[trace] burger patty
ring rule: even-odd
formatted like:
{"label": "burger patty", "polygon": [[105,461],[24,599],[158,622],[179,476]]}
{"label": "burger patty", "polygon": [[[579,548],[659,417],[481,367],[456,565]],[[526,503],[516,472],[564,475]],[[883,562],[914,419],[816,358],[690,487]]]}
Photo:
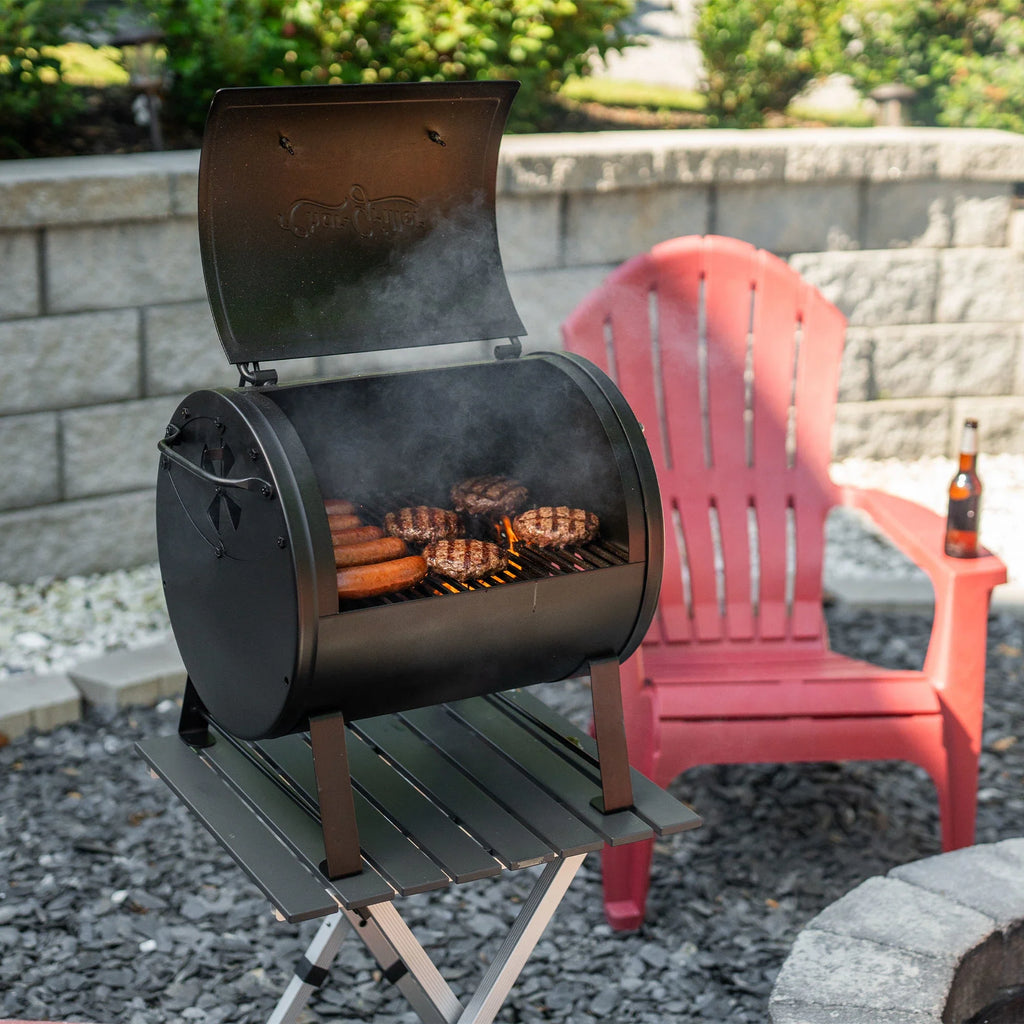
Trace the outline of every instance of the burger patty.
{"label": "burger patty", "polygon": [[460,581],[476,579],[504,570],[507,566],[507,552],[494,543],[473,539],[449,539],[434,542],[424,547],[423,554],[431,570]]}
{"label": "burger patty", "polygon": [[384,523],[386,533],[392,536],[400,537],[408,542],[420,544],[461,536],[465,532],[459,516],[454,511],[427,506],[413,506],[399,509],[385,514]]}
{"label": "burger patty", "polygon": [[581,509],[560,506],[538,508],[525,511],[513,519],[513,531],[520,540],[543,547],[561,547],[582,544],[592,540],[598,535],[600,525],[598,517],[594,513]]}
{"label": "burger patty", "polygon": [[528,489],[519,481],[508,477],[496,475],[483,475],[470,478],[454,486],[450,495],[454,507],[474,515],[485,515],[493,513],[509,514],[523,507],[528,501]]}

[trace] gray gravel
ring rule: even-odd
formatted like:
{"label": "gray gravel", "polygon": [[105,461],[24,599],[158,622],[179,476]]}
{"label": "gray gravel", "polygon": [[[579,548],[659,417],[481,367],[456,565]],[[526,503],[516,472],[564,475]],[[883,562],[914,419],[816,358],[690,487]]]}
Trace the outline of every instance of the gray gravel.
{"label": "gray gravel", "polygon": [[[0,1016],[138,1024],[180,1022],[248,1024],[266,1019],[317,925],[277,923],[266,901],[161,784],[150,778],[131,745],[139,738],[176,729],[177,706],[165,703],[108,717],[91,710],[83,721],[46,735],[26,734],[0,752]],[[658,844],[647,922],[637,934],[613,934],[602,920],[598,857],[589,858],[498,1019],[506,1021],[766,1022],[770,987],[800,928],[817,912],[866,878],[939,851],[934,789],[922,771],[908,764],[706,766],[687,773],[671,790],[705,817],[705,827]],[[34,588],[0,588],[0,646],[9,683],[21,672],[156,638],[166,627],[156,571],[151,567],[111,579],[48,581]],[[990,621],[986,716],[977,839],[985,843],[1024,834],[1024,744],[1018,741],[1024,674],[1024,622],[998,613]],[[526,871],[402,902],[405,915],[460,994],[479,975],[532,881]],[[415,1021],[358,943],[346,944],[328,983],[314,995],[306,1021]],[[920,667],[931,626],[928,617],[833,609],[828,610],[833,646],[851,654],[899,667]],[[537,688],[540,695],[578,720],[586,719],[587,693],[579,682]],[[852,523],[832,539],[832,555],[852,566],[872,557]],[[892,567],[885,553],[878,571]]]}
{"label": "gray gravel", "polygon": [[[151,779],[131,747],[136,738],[175,729],[177,708],[169,701],[159,707],[88,719],[46,735],[27,735],[0,751],[0,772],[5,780],[0,826],[0,1016],[149,1024],[187,1020],[204,1024],[265,1021],[315,927],[276,923],[266,902],[161,784]],[[939,851],[933,788],[920,770],[902,763],[701,767],[688,773],[671,788],[703,814],[705,827],[658,844],[647,924],[636,934],[613,934],[604,923],[600,906],[599,859],[591,855],[499,1018],[504,1021],[677,1021],[766,1022],[770,986],[798,931],[813,915],[866,878]],[[977,841],[989,842],[1023,833],[1024,743],[1017,742],[1024,668],[1024,626],[1018,618],[994,616],[990,625],[988,691]],[[530,884],[527,871],[402,902],[408,919],[460,993],[482,969]],[[327,985],[314,996],[308,1021],[411,1021],[402,999],[380,979],[360,945],[347,943]],[[920,665],[928,633],[928,618],[830,610],[835,647],[898,666]],[[547,699],[579,718],[587,698],[579,683],[538,688]]]}

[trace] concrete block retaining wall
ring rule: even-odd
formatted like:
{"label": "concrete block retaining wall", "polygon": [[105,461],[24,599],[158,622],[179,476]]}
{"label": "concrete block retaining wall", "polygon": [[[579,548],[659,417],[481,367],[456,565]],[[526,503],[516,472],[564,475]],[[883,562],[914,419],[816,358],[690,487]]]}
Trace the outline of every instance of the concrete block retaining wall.
{"label": "concrete block retaining wall", "polygon": [[[850,324],[834,443],[835,456],[912,457],[951,453],[962,416],[980,416],[985,451],[1020,450],[1024,429],[1024,138],[992,130],[878,129],[849,130],[631,132],[506,137],[499,170],[499,234],[513,296],[527,327],[526,349],[559,348],[558,324],[619,262],[659,241],[686,233],[716,233],[740,237],[785,257],[844,310]],[[178,400],[196,387],[236,384],[218,343],[205,298],[195,221],[197,152],[0,162],[0,580],[11,582],[130,566],[155,558],[152,493],[156,472],[155,444]],[[282,378],[487,356],[489,345],[472,344],[362,359],[335,357],[279,365]]]}

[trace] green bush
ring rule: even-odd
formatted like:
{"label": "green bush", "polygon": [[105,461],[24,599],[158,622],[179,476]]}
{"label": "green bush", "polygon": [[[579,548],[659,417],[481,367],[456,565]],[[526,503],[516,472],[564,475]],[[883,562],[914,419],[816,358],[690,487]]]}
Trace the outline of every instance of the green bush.
{"label": "green bush", "polygon": [[543,97],[557,89],[568,75],[585,73],[591,53],[602,53],[626,41],[615,25],[634,8],[630,0],[345,0],[136,0],[165,31],[170,82],[167,109],[168,117],[194,128],[202,127],[213,91],[224,86],[514,78],[523,83],[513,113],[520,123],[535,118]]}
{"label": "green bush", "polygon": [[295,4],[281,0],[140,0],[134,6],[148,14],[164,33],[168,79],[165,101],[166,118],[194,129],[202,129],[213,93],[222,87],[298,84],[301,68],[317,62],[321,52],[312,24],[294,14]]}
{"label": "green bush", "polygon": [[81,22],[85,0],[4,0],[0,5],[0,148],[0,158],[25,156],[27,151],[21,140],[32,137],[38,139],[57,136],[81,110],[82,102],[78,92],[62,79],[60,58],[44,53],[45,49],[63,41],[62,33],[70,26]]}
{"label": "green bush", "polygon": [[703,0],[697,13],[696,36],[704,59],[708,121],[713,126],[755,126],[762,123],[766,112],[781,112],[813,80],[829,72],[836,55],[836,29],[839,15],[836,0]]}
{"label": "green bush", "polygon": [[949,82],[939,86],[936,91],[940,111],[938,121],[947,126],[994,128],[1024,133],[1024,17],[1005,22],[996,36],[996,48],[984,55],[974,54],[965,56],[957,63]]}
{"label": "green bush", "polygon": [[840,41],[844,52],[840,69],[850,75],[857,86],[866,94],[880,84],[899,83],[912,87],[918,93],[910,109],[913,122],[957,126],[979,125],[1020,129],[1024,120],[1024,18],[1019,0],[848,0],[840,22]]}
{"label": "green bush", "polygon": [[515,79],[523,83],[513,111],[511,127],[527,127],[539,117],[545,98],[556,92],[569,76],[586,74],[591,56],[622,46],[626,39],[617,24],[633,10],[633,0],[478,0],[466,3],[455,0],[361,0],[339,3],[334,0],[312,0],[310,7],[316,14],[327,58],[303,74],[307,81],[367,82],[434,80]]}

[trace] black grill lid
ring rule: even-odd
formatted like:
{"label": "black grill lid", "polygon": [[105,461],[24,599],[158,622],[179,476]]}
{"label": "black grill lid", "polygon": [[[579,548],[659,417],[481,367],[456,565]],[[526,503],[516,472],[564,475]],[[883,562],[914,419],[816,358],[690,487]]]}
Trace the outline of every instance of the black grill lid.
{"label": "black grill lid", "polygon": [[205,130],[199,177],[199,229],[204,273],[214,317],[229,362],[240,363],[518,336],[524,331],[511,299],[501,263],[495,219],[495,180],[501,135],[518,82],[490,82],[226,89],[216,93]]}

